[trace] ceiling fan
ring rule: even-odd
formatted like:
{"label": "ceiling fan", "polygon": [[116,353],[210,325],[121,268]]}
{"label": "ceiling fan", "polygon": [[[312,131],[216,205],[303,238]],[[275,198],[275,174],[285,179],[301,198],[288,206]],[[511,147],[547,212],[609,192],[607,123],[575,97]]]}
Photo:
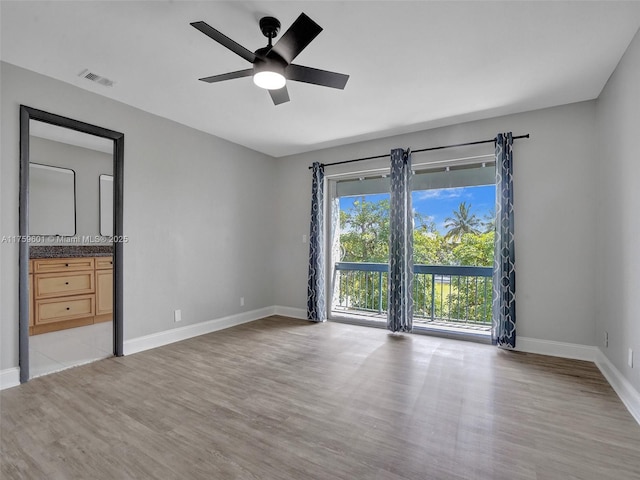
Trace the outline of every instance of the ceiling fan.
{"label": "ceiling fan", "polygon": [[289,96],[286,85],[286,80],[298,81],[338,89],[344,89],[349,77],[348,75],[294,64],[291,63],[310,42],[322,31],[321,27],[306,15],[302,13],[274,45],[272,41],[278,35],[281,25],[275,17],[264,17],[260,19],[259,24],[261,31],[268,39],[268,45],[252,52],[212,27],[203,21],[193,22],[192,26],[246,60],[253,64],[253,68],[201,78],[199,80],[210,83],[251,76],[255,84],[260,87],[268,90],[275,106],[289,101]]}

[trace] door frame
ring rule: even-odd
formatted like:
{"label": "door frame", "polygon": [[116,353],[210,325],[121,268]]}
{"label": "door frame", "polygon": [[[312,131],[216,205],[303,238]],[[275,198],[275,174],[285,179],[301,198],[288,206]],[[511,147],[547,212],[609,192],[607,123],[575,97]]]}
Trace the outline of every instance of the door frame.
{"label": "door frame", "polygon": [[19,276],[19,356],[20,382],[25,384],[29,379],[29,289],[28,285],[29,275],[29,207],[29,156],[30,120],[35,120],[112,140],[114,145],[113,152],[114,193],[113,210],[114,258],[114,278],[113,292],[114,296],[113,315],[113,352],[115,356],[123,356],[123,242],[119,240],[124,238],[123,227],[123,208],[124,134],[119,132],[26,106],[20,104],[20,182],[19,205]]}

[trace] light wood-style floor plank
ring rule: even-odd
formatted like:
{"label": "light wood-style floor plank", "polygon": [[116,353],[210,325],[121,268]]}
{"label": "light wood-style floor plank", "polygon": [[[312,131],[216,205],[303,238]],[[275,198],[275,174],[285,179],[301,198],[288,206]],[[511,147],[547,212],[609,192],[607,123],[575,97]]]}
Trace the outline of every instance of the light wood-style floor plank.
{"label": "light wood-style floor plank", "polygon": [[272,317],[127,357],[109,359],[33,380],[27,384],[0,392],[1,479],[176,479],[415,480],[547,480],[640,480],[640,429],[593,363],[501,351],[491,346],[423,336],[391,334],[383,330],[335,323],[315,324],[279,317]]}

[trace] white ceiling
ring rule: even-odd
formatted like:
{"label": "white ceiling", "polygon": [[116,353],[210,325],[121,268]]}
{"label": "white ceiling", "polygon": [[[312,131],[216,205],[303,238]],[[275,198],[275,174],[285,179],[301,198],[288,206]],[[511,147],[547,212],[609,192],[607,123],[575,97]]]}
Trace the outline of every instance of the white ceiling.
{"label": "white ceiling", "polygon": [[[596,98],[640,26],[640,2],[597,1],[421,2],[397,1],[197,1],[74,1],[1,1],[1,60],[32,70],[277,157],[361,140]],[[201,77],[248,68],[250,64],[188,25],[201,19],[252,51],[267,44],[258,27],[258,19],[266,14],[279,17],[285,31],[302,10],[325,29],[297,58],[296,63],[352,75],[344,91],[289,81],[290,102],[274,107],[267,92],[254,86],[250,77],[212,84],[197,81]],[[104,87],[77,76],[85,68],[116,81],[114,87]]]}

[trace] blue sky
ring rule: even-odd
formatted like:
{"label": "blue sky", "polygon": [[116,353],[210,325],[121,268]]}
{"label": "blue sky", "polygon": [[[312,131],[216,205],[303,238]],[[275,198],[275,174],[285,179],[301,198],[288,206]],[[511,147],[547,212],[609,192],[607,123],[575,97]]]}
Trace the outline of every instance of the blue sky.
{"label": "blue sky", "polygon": [[[438,230],[443,234],[445,233],[444,222],[445,218],[452,216],[452,212],[458,209],[459,204],[464,201],[471,206],[471,213],[476,215],[481,221],[486,214],[495,212],[495,185],[480,186],[414,191],[412,197],[414,210],[434,221]],[[340,210],[347,210],[351,208],[355,200],[359,200],[362,196],[340,197]],[[388,194],[365,195],[367,201],[375,202],[389,197]]]}

